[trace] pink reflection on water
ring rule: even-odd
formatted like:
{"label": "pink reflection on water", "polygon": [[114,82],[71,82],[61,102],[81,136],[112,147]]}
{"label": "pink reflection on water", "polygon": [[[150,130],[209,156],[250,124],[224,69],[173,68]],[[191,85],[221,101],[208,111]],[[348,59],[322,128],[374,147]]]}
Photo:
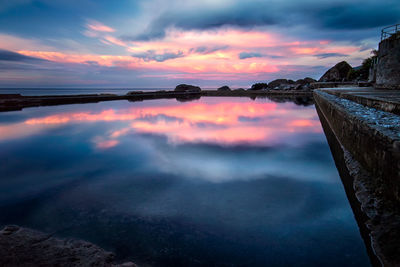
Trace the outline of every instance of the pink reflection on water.
{"label": "pink reflection on water", "polygon": [[47,116],[28,119],[17,127],[13,124],[1,126],[0,140],[11,139],[15,136],[25,136],[16,132],[20,131],[28,133],[34,128],[36,133],[39,129],[44,130],[62,125],[74,123],[99,122],[123,122],[118,124],[119,128],[113,127],[111,131],[107,131],[94,141],[95,147],[103,149],[114,147],[121,142],[121,138],[131,133],[153,134],[166,136],[171,143],[194,142],[203,142],[229,144],[250,143],[266,143],[271,144],[280,142],[284,139],[299,133],[320,133],[322,129],[313,107],[298,107],[293,104],[279,104],[271,102],[264,102],[258,101],[252,102],[248,100],[228,98],[217,101],[201,100],[197,102],[179,103],[173,105],[167,101],[162,101],[156,106],[133,105],[129,108],[119,109],[108,108],[98,112],[74,112],[60,113]]}

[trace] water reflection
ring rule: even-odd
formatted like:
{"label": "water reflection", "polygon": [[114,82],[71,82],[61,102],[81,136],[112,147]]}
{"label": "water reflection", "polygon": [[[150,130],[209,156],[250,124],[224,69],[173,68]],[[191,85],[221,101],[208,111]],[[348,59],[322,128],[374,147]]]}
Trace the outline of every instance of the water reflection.
{"label": "water reflection", "polygon": [[[288,143],[290,137],[301,133],[321,133],[321,127],[313,109],[307,109],[300,113],[290,104],[280,105],[271,102],[263,103],[252,103],[247,101],[231,99],[223,103],[215,102],[208,103],[198,102],[192,102],[174,106],[164,105],[146,107],[146,106],[122,109],[108,109],[97,112],[85,111],[53,114],[45,117],[33,117],[19,123],[1,125],[0,140],[4,140],[24,137],[61,125],[66,124],[92,122],[111,122],[124,121],[124,128],[117,128],[98,138],[95,142],[100,148],[109,148],[119,143],[117,139],[132,132],[165,135],[171,143],[198,142],[233,144],[243,143],[256,144]],[[297,144],[303,140],[297,140]]]}
{"label": "water reflection", "polygon": [[120,101],[96,104],[47,107],[0,115],[0,174],[0,224],[10,223],[20,224],[65,236],[87,239],[117,253],[118,257],[160,266],[227,265],[263,266],[268,265],[369,265],[363,244],[335,168],[317,117],[313,107],[298,106],[292,103],[278,103],[263,99],[250,100],[245,98],[203,98],[198,101],[179,103],[173,100],[159,100],[129,103]]}

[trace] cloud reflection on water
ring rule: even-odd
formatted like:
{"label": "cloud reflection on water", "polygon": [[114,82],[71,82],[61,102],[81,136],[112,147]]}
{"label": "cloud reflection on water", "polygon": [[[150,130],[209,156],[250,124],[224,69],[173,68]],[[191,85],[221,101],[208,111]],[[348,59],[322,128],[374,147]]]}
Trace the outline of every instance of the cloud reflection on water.
{"label": "cloud reflection on water", "polygon": [[[98,145],[103,148],[110,147],[119,143],[116,139],[131,132],[153,134],[166,136],[171,143],[202,142],[231,145],[243,143],[252,144],[267,144],[286,143],[285,139],[297,133],[321,133],[321,128],[319,122],[311,108],[305,109],[301,112],[293,108],[293,104],[284,104],[280,105],[270,102],[263,103],[259,102],[247,102],[231,100],[226,102],[208,103],[204,101],[196,102],[191,102],[173,106],[168,105],[131,107],[122,109],[105,109],[96,112],[86,111],[59,113],[42,117],[34,117],[26,119],[23,123],[1,125],[0,140],[4,140],[24,137],[61,125],[76,123],[103,122],[124,122],[122,127],[103,134],[101,138],[109,145]],[[99,144],[99,136],[95,144]]]}

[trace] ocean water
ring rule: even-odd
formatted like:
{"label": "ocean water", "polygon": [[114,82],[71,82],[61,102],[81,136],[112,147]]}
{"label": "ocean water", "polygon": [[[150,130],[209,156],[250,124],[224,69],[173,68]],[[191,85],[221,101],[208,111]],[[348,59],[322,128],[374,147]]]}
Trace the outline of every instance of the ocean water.
{"label": "ocean water", "polygon": [[28,108],[21,111],[0,113],[0,225],[15,224],[54,233],[59,237],[69,237],[87,240],[115,253],[118,261],[129,261],[156,266],[370,266],[367,253],[324,135],[314,106],[297,105],[291,102],[279,103],[267,99],[229,98],[203,98],[195,101],[182,103],[172,99],[137,102],[117,101],[89,104]]}

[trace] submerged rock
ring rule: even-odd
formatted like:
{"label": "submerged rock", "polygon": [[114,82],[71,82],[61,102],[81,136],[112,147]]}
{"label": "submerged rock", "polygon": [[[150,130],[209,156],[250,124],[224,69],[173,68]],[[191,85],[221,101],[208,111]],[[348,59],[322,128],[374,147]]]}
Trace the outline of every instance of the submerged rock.
{"label": "submerged rock", "polygon": [[184,84],[181,84],[177,86],[176,87],[174,91],[179,92],[201,92],[201,88],[197,86]]}
{"label": "submerged rock", "polygon": [[69,239],[64,240],[55,238],[51,234],[47,234],[33,230],[11,225],[13,226],[7,226],[0,231],[0,266],[137,266],[131,262],[127,263],[132,265],[113,265],[114,254],[106,251],[99,247],[91,243],[85,241]]}
{"label": "submerged rock", "polygon": [[319,80],[319,82],[341,82],[346,80],[349,72],[353,69],[346,61],[342,61],[327,71]]}

